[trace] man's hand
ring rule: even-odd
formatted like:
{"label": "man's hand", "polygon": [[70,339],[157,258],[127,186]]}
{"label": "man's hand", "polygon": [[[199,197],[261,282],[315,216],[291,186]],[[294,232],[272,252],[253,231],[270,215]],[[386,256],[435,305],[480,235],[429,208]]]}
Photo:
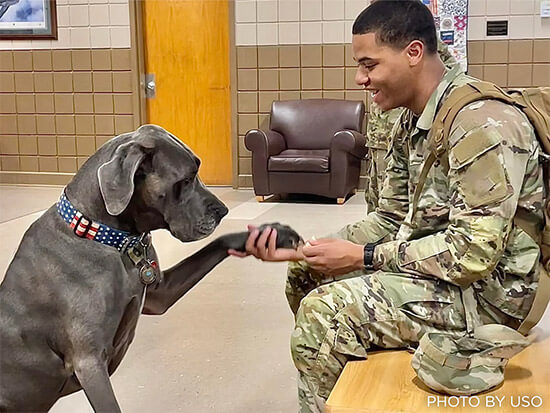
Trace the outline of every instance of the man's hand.
{"label": "man's hand", "polygon": [[255,226],[249,225],[248,230],[250,234],[245,244],[246,252],[242,252],[231,249],[228,250],[228,254],[237,257],[245,257],[249,255],[252,255],[264,261],[274,262],[285,261],[298,261],[303,259],[304,257],[301,251],[302,246],[299,246],[297,250],[282,248],[276,248],[276,243],[277,233],[276,229],[268,227],[260,234],[259,230]]}
{"label": "man's hand", "polygon": [[312,268],[328,275],[339,275],[348,273],[352,271],[363,269],[363,262],[364,246],[340,239],[320,239],[318,240],[310,240],[302,249],[305,260]]}

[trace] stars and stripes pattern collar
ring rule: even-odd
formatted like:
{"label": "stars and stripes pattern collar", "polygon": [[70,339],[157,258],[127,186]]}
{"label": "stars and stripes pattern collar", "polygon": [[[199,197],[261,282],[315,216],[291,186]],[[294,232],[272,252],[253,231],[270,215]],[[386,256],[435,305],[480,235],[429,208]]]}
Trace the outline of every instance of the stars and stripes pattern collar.
{"label": "stars and stripes pattern collar", "polygon": [[93,240],[105,245],[113,247],[119,251],[123,252],[134,246],[141,237],[138,235],[132,235],[128,232],[115,229],[101,223],[92,220],[86,217],[72,205],[63,192],[57,204],[57,210],[64,221],[68,223],[78,237]]}

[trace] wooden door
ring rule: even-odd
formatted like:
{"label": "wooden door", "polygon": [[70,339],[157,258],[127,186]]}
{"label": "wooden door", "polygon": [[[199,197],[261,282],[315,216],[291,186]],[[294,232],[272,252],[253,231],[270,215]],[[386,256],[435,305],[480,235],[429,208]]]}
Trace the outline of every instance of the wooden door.
{"label": "wooden door", "polygon": [[228,185],[232,183],[231,158],[231,119],[229,43],[229,0],[143,0],[145,58],[146,73],[154,74],[156,82],[156,97],[147,100],[147,122],[160,125],[182,140],[201,158],[200,177],[206,183],[212,185]]}

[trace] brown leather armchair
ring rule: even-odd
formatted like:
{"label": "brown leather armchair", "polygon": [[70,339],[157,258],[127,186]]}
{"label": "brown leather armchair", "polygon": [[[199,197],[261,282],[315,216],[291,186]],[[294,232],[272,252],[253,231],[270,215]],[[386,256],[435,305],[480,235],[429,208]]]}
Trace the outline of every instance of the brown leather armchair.
{"label": "brown leather armchair", "polygon": [[347,195],[355,191],[358,186],[361,162],[367,151],[365,144],[365,136],[361,133],[365,111],[364,103],[360,101],[352,101],[328,99],[276,101],[272,102],[269,130],[264,131],[256,129],[248,131],[245,137],[245,145],[252,153],[252,173],[254,190],[258,200],[262,201],[266,195],[281,193],[297,193],[314,194],[338,199],[338,203],[343,203]]}

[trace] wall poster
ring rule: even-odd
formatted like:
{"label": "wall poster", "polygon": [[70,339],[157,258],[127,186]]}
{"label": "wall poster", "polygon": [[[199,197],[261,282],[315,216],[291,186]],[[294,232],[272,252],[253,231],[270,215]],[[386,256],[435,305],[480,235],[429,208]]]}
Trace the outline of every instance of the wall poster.
{"label": "wall poster", "polygon": [[465,72],[467,69],[467,36],[468,14],[468,0],[423,0],[423,3],[431,10],[440,39],[448,46],[450,51],[455,58],[461,65]]}

